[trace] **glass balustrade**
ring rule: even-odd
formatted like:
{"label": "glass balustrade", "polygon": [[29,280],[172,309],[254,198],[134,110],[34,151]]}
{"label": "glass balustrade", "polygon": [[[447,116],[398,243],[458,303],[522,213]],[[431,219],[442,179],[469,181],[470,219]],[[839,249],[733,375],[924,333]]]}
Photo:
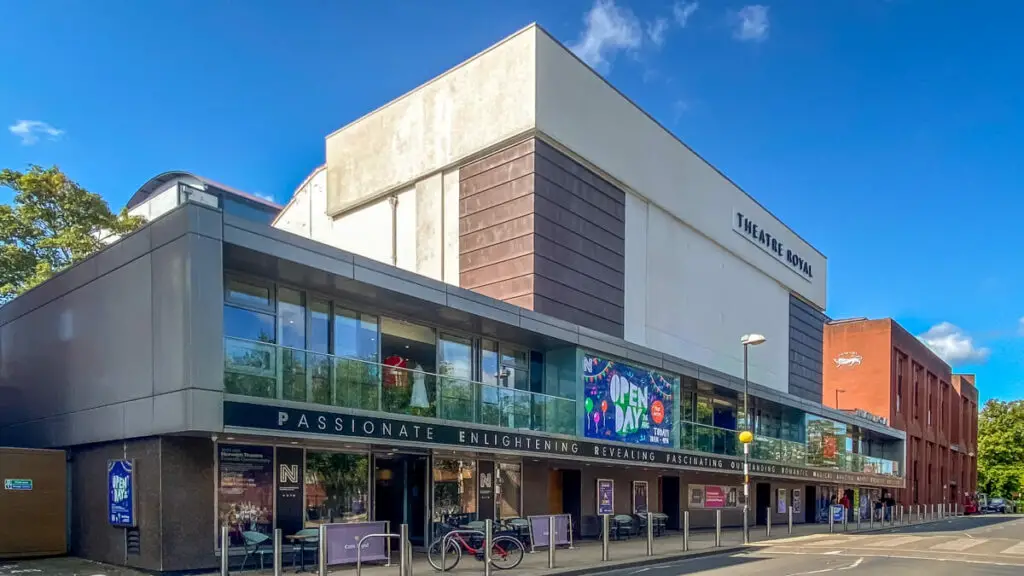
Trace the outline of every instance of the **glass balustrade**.
{"label": "glass balustrade", "polygon": [[262,342],[227,337],[225,341],[225,391],[232,394],[279,399],[364,410],[434,418],[516,429],[571,435],[575,433],[576,404],[575,400],[387,365],[380,363],[295,349]]}

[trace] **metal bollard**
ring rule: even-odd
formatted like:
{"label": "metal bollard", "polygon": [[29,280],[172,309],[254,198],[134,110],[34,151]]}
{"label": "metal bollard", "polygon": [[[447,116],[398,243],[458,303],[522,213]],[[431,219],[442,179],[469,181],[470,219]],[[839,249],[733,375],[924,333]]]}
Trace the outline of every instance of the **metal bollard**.
{"label": "metal bollard", "polygon": [[873,530],[874,528],[874,513],[873,509],[869,507],[869,530]]}
{"label": "metal bollard", "polygon": [[848,523],[848,510],[844,505],[843,510],[843,518],[842,516],[843,532],[848,531],[849,528]]}
{"label": "metal bollard", "polygon": [[792,535],[793,531],[793,509],[791,505],[787,508],[788,516],[787,522],[788,526],[788,535]]}
{"label": "metal bollard", "polygon": [[766,539],[770,539],[771,535],[772,518],[771,517],[771,508],[770,505],[767,509],[766,531],[765,536],[766,534]]}
{"label": "metal bollard", "polygon": [[[408,538],[408,524],[401,524],[399,536],[400,540],[400,561],[399,565],[400,576],[411,576],[411,544]],[[486,553],[489,567],[490,551],[490,547],[488,546]],[[486,567],[484,571],[490,571]],[[390,540],[390,536],[385,539]]]}
{"label": "metal bollard", "polygon": [[556,544],[555,533],[556,523],[556,519],[554,515],[550,515],[549,518],[548,552],[548,569],[555,569]]}
{"label": "metal bollard", "polygon": [[748,507],[744,504],[742,521],[743,523],[742,529],[742,533],[743,541],[744,545],[749,544],[748,516]]}
{"label": "metal bollard", "polygon": [[829,534],[834,533],[834,514],[832,509],[830,505],[828,512],[829,528]]}
{"label": "metal bollard", "polygon": [[[492,569],[491,562],[492,535],[493,533],[493,522],[490,518],[485,521],[485,537],[484,544],[485,548],[484,553],[484,572],[485,576],[491,576]],[[551,560],[550,553],[549,555],[549,561]]]}
{"label": "metal bollard", "polygon": [[273,559],[274,565],[273,564],[274,576],[281,576],[282,572],[282,530],[279,528],[274,530],[273,547]]}
{"label": "metal bollard", "polygon": [[862,527],[862,519],[860,511],[858,509],[855,515],[856,525],[856,531],[860,531]]}
{"label": "metal bollard", "polygon": [[654,536],[653,521],[653,515],[651,512],[647,512],[646,516],[647,522],[647,556],[653,556],[654,552],[653,541]]}
{"label": "metal bollard", "polygon": [[689,511],[683,511],[683,551],[689,551],[690,543],[690,522]]}
{"label": "metal bollard", "polygon": [[[721,532],[722,524],[721,509],[716,510],[715,543],[715,547],[721,547]],[[746,526],[744,532],[746,535]]]}
{"label": "metal bollard", "polygon": [[326,576],[327,572],[327,525],[322,523],[319,527],[318,552],[318,576]]}
{"label": "metal bollard", "polygon": [[610,515],[606,514],[602,516],[602,561],[609,561]]}
{"label": "metal bollard", "polygon": [[223,526],[221,532],[221,576],[228,576],[229,570],[230,533],[228,526]]}

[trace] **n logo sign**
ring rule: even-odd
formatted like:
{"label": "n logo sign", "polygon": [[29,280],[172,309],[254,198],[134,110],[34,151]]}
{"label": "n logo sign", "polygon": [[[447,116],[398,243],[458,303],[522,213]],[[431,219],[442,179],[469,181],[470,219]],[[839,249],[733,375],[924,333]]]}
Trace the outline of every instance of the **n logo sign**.
{"label": "n logo sign", "polygon": [[297,484],[299,481],[299,470],[297,465],[289,465],[281,464],[279,478],[280,483]]}

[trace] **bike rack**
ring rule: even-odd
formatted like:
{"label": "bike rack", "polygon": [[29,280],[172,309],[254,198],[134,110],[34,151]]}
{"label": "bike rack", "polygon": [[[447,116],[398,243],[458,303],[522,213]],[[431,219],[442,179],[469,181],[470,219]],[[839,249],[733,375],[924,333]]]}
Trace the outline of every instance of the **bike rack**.
{"label": "bike rack", "polygon": [[400,576],[409,576],[407,573],[407,556],[406,543],[400,534],[386,533],[375,533],[366,535],[360,538],[357,543],[356,562],[356,576],[361,576],[361,555],[362,545],[365,540],[372,538],[386,538],[389,543],[391,538],[399,538],[400,550]]}
{"label": "bike rack", "polygon": [[[453,530],[448,532],[442,536],[441,545],[442,548],[441,553],[441,567],[440,571],[442,572],[446,571],[445,566],[447,543],[449,543],[454,536],[460,534],[477,534],[485,537],[486,541],[486,535],[483,531],[467,529],[462,529],[458,530]],[[485,550],[489,543],[485,541],[484,544]]]}

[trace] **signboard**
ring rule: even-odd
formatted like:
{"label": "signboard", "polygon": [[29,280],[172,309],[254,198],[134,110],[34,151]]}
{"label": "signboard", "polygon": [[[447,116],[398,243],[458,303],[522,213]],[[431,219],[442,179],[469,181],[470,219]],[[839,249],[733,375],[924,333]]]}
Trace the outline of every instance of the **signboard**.
{"label": "signboard", "polygon": [[779,488],[777,491],[777,514],[785,514],[787,511],[787,490],[783,488]]}
{"label": "signboard", "polygon": [[689,489],[690,496],[689,501],[689,508],[704,508],[704,486],[690,486]]}
{"label": "signboard", "polygon": [[[744,472],[742,458],[711,454],[699,454],[664,448],[549,437],[514,430],[500,431],[446,424],[434,424],[392,417],[352,415],[307,409],[224,400],[224,426],[229,429],[254,429],[332,437],[338,437],[399,443],[406,442],[485,451],[497,449],[526,455],[563,456],[579,460],[617,464],[633,464],[691,471],[702,471],[740,475]],[[759,461],[749,464],[750,475],[807,480],[824,484],[873,485],[900,488],[906,486],[903,478],[871,475],[802,467]]]}
{"label": "signboard", "polygon": [[704,507],[707,508],[724,508],[726,491],[722,486],[705,486]]}
{"label": "signboard", "polygon": [[[264,446],[217,444],[217,502],[218,526],[233,526],[231,546],[240,546],[245,544],[241,534],[247,531],[253,531],[272,536],[274,522],[275,490],[274,447]],[[221,545],[218,537],[217,546]]]}
{"label": "signboard", "polygon": [[802,489],[793,489],[792,494],[792,507],[794,515],[800,514],[802,510]]}
{"label": "signboard", "polygon": [[109,523],[114,526],[125,527],[137,527],[134,464],[134,460],[109,460],[107,468],[108,514]]}
{"label": "signboard", "polygon": [[740,506],[740,488],[736,486],[706,485],[689,485],[688,489],[689,499],[689,508],[708,508],[712,509],[723,508],[734,508]]}
{"label": "signboard", "polygon": [[583,359],[584,409],[585,415],[584,429],[586,437],[637,444],[671,446],[673,392],[676,382],[674,377],[666,377],[657,372],[587,354]]}
{"label": "signboard", "polygon": [[293,534],[304,528],[305,512],[305,504],[303,495],[304,481],[304,456],[302,448],[276,448],[276,460],[277,482],[275,499],[276,505],[276,517],[277,527],[282,529],[283,534]]}
{"label": "signboard", "polygon": [[[387,523],[382,521],[370,522],[335,524],[326,524],[326,553],[328,565],[355,564],[357,560],[357,547],[360,539],[367,535],[374,534],[388,533],[386,527]],[[380,561],[385,561],[389,559],[384,538],[370,538],[363,541],[360,557],[361,562]]]}
{"label": "signboard", "polygon": [[834,522],[841,523],[843,519],[843,515],[844,507],[841,505],[831,505],[832,513],[832,517]]}
{"label": "signboard", "polygon": [[633,499],[633,514],[645,514],[649,511],[648,490],[648,483],[645,481],[633,481],[632,485]]}
{"label": "signboard", "polygon": [[480,460],[477,464],[478,468],[478,500],[479,520],[483,521],[489,519],[494,520],[495,502],[494,480],[495,470],[495,463],[491,461]]}
{"label": "signboard", "polygon": [[743,213],[735,211],[733,221],[733,230],[785,265],[796,274],[808,281],[812,280],[814,276],[811,262],[805,259],[768,230],[763,227],[757,222]]}
{"label": "signboard", "polygon": [[597,479],[597,515],[610,515],[614,514],[614,481],[610,479]]}
{"label": "signboard", "polygon": [[554,540],[556,546],[571,546],[570,515],[566,514],[552,515],[529,516],[528,519],[530,528],[531,542],[532,549],[545,548],[549,545],[550,523],[550,519],[553,515],[555,519],[555,536]]}
{"label": "signboard", "polygon": [[10,491],[29,491],[33,490],[33,479],[4,479],[4,489]]}

